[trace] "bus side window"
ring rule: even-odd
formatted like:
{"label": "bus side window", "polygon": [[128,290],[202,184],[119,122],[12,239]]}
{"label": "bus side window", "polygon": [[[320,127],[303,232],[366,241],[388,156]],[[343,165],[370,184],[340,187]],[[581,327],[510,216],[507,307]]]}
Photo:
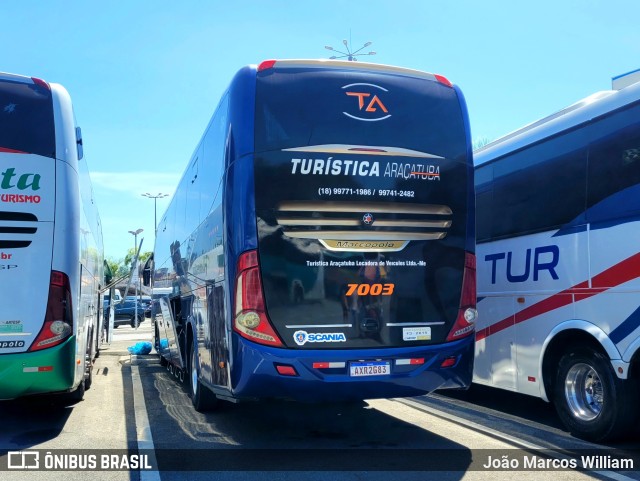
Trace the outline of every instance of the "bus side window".
{"label": "bus side window", "polygon": [[640,108],[636,106],[607,116],[593,123],[589,128],[591,141],[589,155],[587,209],[592,207],[615,194],[622,196],[616,201],[605,209],[596,209],[588,212],[587,221],[596,222],[640,213],[640,197],[636,191],[625,192],[624,190],[640,184],[640,122],[639,118]]}
{"label": "bus side window", "polygon": [[542,232],[558,228],[574,220],[578,214],[584,212],[586,192],[586,170],[587,154],[585,132],[582,130],[574,132],[568,132],[544,142],[533,145],[509,155],[494,164],[493,204],[495,208],[492,214],[492,238],[507,238],[527,233]]}
{"label": "bus side window", "polygon": [[228,95],[223,100],[215,113],[204,137],[204,150],[202,166],[202,180],[204,184],[211,187],[202,190],[200,202],[200,212],[203,219],[214,209],[221,203],[221,182],[224,172],[224,153],[228,119]]}
{"label": "bus side window", "polygon": [[476,207],[477,217],[476,224],[477,242],[489,241],[491,238],[492,217],[497,214],[493,208],[493,191],[492,187],[493,181],[493,165],[486,165],[478,168],[475,173],[476,203]]}
{"label": "bus side window", "polygon": [[[189,165],[188,171],[185,175],[187,180],[186,186],[185,207],[185,235],[194,232],[197,227],[200,223],[203,217],[200,211],[200,200],[201,192],[200,183],[202,180],[199,176],[199,171],[202,158],[203,147],[201,143],[193,156]],[[181,239],[182,242],[188,239]]]}

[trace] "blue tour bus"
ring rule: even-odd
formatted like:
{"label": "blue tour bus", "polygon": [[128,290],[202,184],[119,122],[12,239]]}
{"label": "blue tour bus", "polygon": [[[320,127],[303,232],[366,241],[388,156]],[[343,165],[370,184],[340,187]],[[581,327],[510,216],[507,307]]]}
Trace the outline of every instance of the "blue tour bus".
{"label": "blue tour bus", "polygon": [[169,206],[158,225],[154,255],[146,268],[145,283],[165,292],[154,303],[152,314],[160,362],[179,377],[186,373],[193,403],[197,410],[210,409],[218,399],[286,398],[300,400],[346,400],[420,395],[441,388],[466,388],[471,382],[476,311],[474,186],[468,117],[462,92],[442,76],[397,67],[337,61],[277,60],[243,68],[234,77],[193,154]]}

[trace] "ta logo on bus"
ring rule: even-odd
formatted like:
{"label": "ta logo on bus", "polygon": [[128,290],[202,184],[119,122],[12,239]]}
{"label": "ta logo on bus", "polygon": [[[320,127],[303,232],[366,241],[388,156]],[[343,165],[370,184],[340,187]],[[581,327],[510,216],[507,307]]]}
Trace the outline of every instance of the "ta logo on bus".
{"label": "ta logo on bus", "polygon": [[39,174],[31,173],[16,174],[15,168],[11,167],[0,174],[0,189],[7,190],[15,187],[19,190],[25,190],[29,188],[34,191],[41,189],[39,185],[41,177]]}
{"label": "ta logo on bus", "polygon": [[346,95],[353,98],[352,108],[350,110],[354,113],[343,112],[343,114],[351,118],[362,121],[380,121],[392,117],[380,96],[384,96],[383,92],[388,92],[388,90],[378,85],[366,83],[354,83],[342,87]]}

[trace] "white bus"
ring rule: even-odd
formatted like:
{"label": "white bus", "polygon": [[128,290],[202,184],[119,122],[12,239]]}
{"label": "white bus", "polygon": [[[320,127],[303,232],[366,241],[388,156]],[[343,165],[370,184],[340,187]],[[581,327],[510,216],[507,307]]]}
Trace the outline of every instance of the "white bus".
{"label": "white bus", "polygon": [[0,73],[0,399],[10,399],[34,394],[69,393],[64,398],[79,400],[91,383],[91,368],[97,349],[101,313],[99,291],[104,275],[102,233],[86,163],[83,159],[81,133],[76,126],[70,97],[63,87],[39,79]]}
{"label": "white bus", "polygon": [[573,435],[593,441],[611,440],[638,428],[640,361],[640,102],[640,82],[622,89],[597,93],[557,113],[522,128],[482,148],[475,153],[477,214],[478,322],[476,340],[474,382],[535,396],[554,403],[561,419]]}

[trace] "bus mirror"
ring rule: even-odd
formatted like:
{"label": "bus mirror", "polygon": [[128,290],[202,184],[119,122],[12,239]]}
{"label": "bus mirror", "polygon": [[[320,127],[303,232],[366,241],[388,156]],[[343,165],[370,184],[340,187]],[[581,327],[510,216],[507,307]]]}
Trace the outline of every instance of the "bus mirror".
{"label": "bus mirror", "polygon": [[149,287],[151,286],[151,271],[153,267],[153,253],[147,260],[145,263],[143,270],[143,285]]}
{"label": "bus mirror", "polygon": [[149,287],[150,285],[150,281],[151,275],[150,270],[145,269],[143,272],[143,285]]}
{"label": "bus mirror", "polygon": [[111,283],[113,279],[113,274],[109,265],[107,261],[105,259],[104,261],[104,281],[105,285],[107,285]]}
{"label": "bus mirror", "polygon": [[81,128],[80,127],[76,127],[76,134],[77,150],[78,160],[81,160],[83,157],[83,144]]}

